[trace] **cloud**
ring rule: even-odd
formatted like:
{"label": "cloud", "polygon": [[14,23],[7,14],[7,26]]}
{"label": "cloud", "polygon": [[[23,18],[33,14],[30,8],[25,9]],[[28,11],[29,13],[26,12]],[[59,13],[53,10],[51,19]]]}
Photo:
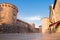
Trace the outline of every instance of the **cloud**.
{"label": "cloud", "polygon": [[40,16],[31,16],[29,17],[24,17],[23,19],[31,21],[36,21],[41,19]]}

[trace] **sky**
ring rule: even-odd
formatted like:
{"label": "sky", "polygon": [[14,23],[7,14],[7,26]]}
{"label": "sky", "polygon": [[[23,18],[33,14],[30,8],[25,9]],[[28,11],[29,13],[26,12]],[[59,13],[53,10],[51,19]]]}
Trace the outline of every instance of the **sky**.
{"label": "sky", "polygon": [[54,3],[54,0],[0,0],[0,3],[5,2],[10,3],[16,6],[18,9],[17,19],[19,19],[31,24],[31,23],[35,23],[36,28],[38,28],[39,25],[41,25],[41,18],[48,17],[49,17],[49,6]]}

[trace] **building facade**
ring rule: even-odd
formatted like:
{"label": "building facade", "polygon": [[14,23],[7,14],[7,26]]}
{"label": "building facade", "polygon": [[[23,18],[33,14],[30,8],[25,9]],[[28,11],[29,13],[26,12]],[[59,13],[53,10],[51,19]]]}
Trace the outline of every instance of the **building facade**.
{"label": "building facade", "polygon": [[17,23],[16,24],[18,28],[19,26],[19,32],[21,33],[25,33],[32,32],[30,30],[32,29],[29,28],[30,26],[28,23],[21,20],[17,19]]}

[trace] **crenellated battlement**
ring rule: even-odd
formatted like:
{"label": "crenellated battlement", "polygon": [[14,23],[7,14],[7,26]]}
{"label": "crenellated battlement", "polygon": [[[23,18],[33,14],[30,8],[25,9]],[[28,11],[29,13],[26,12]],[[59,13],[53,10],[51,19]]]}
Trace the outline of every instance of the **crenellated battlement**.
{"label": "crenellated battlement", "polygon": [[14,5],[7,3],[0,3],[0,7],[8,7],[12,8],[18,12],[18,8]]}

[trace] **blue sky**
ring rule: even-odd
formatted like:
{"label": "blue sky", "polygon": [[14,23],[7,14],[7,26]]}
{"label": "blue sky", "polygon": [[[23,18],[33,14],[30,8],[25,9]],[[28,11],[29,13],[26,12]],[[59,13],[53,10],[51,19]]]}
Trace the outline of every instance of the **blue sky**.
{"label": "blue sky", "polygon": [[44,17],[48,17],[49,15],[49,5],[53,4],[54,2],[54,0],[0,0],[0,3],[5,2],[10,3],[16,6],[17,6],[17,7],[19,11],[17,17],[19,19],[25,21],[29,23],[35,23],[35,24],[37,28],[40,24],[41,26],[41,22],[40,19]]}

